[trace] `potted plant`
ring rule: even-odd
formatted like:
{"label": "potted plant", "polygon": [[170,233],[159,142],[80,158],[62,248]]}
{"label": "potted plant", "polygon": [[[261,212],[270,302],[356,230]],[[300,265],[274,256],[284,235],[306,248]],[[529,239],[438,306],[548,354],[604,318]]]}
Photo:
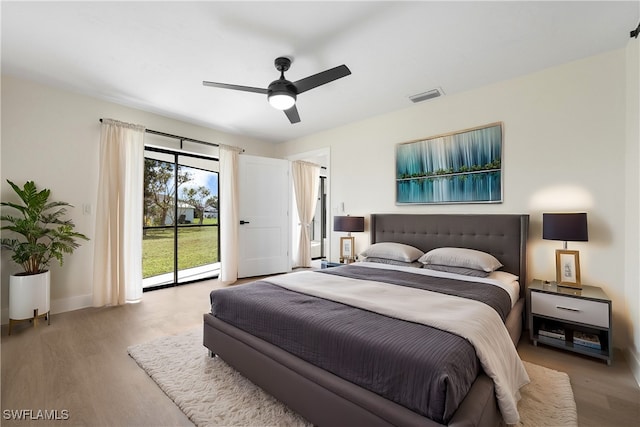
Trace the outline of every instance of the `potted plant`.
{"label": "potted plant", "polygon": [[7,224],[0,228],[3,232],[10,231],[14,234],[9,237],[1,236],[1,247],[13,251],[12,259],[22,267],[23,271],[10,276],[9,302],[9,315],[10,319],[9,334],[14,321],[33,319],[35,326],[39,317],[46,316],[50,323],[50,273],[48,269],[51,261],[56,260],[63,266],[64,254],[71,254],[79,246],[78,239],[88,240],[87,236],[74,231],[75,225],[71,220],[65,220],[64,217],[70,204],[63,202],[49,202],[50,189],[38,190],[33,180],[26,182],[22,188],[7,179],[9,184],[20,199],[20,203],[2,202],[0,204],[18,211],[16,215],[1,214],[0,219]]}

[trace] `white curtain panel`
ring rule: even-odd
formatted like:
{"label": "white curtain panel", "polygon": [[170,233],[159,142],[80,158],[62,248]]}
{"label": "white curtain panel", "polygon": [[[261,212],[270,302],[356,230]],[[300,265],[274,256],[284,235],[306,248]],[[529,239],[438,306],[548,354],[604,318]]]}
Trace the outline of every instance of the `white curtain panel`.
{"label": "white curtain panel", "polygon": [[220,258],[220,270],[219,281],[224,285],[228,285],[237,281],[238,275],[238,235],[239,213],[238,184],[238,169],[240,149],[230,146],[220,145],[219,152],[220,182],[219,206]]}
{"label": "white curtain panel", "polygon": [[140,301],[142,294],[142,238],[144,159],[144,141],[145,127],[138,125],[125,123],[109,119],[103,119],[101,131],[99,184],[96,214],[96,229],[94,243],[94,274],[93,305],[97,307],[108,305],[116,305]]}
{"label": "white curtain panel", "polygon": [[317,202],[320,177],[320,166],[312,163],[301,161],[294,161],[292,164],[292,171],[294,188],[294,192],[300,227],[299,239],[293,251],[293,265],[297,267],[311,267],[311,250],[310,233],[311,225],[315,212]]}

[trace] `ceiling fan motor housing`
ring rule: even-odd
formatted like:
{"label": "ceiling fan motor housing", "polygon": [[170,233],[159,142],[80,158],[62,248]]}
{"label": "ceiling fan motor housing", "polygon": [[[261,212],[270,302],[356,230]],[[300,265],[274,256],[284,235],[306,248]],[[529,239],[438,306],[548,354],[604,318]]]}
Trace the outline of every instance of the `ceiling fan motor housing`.
{"label": "ceiling fan motor housing", "polygon": [[[268,97],[270,104],[276,108],[283,110],[290,108],[294,105],[297,98],[297,90],[293,83],[283,78],[271,82],[268,87]],[[277,99],[281,99],[283,103],[281,105]]]}
{"label": "ceiling fan motor housing", "polygon": [[269,97],[276,94],[286,94],[291,96],[295,99],[297,95],[297,91],[295,85],[291,82],[285,79],[279,79],[270,83],[268,87],[268,95]]}
{"label": "ceiling fan motor housing", "polygon": [[291,60],[285,57],[277,57],[274,62],[275,67],[281,74],[280,79],[274,81],[269,84],[267,93],[269,102],[273,107],[282,110],[286,110],[290,108],[295,104],[297,97],[297,91],[294,84],[284,78],[284,72],[290,68]]}

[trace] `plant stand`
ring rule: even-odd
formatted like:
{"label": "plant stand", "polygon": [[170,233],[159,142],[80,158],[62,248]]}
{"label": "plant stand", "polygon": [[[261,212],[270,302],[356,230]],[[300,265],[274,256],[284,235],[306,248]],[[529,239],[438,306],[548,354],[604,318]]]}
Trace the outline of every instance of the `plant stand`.
{"label": "plant stand", "polygon": [[50,272],[48,271],[36,275],[20,276],[10,276],[9,301],[9,335],[11,335],[12,328],[14,323],[25,321],[33,321],[34,327],[37,327],[39,319],[45,317],[50,325]]}
{"label": "plant stand", "polygon": [[9,319],[9,326],[8,335],[11,335],[11,331],[14,323],[19,323],[25,321],[33,321],[34,327],[37,327],[38,323],[38,319],[42,318],[44,317],[47,321],[49,326],[50,324],[50,312],[49,312],[42,314],[38,314],[38,309],[35,309],[32,318],[22,319]]}

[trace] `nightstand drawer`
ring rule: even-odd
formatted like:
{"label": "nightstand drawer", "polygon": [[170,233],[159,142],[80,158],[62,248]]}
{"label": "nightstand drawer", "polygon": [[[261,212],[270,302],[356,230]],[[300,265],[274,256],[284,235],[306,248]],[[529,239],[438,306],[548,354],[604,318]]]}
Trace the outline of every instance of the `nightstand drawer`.
{"label": "nightstand drawer", "polygon": [[605,328],[609,328],[609,308],[607,303],[561,296],[538,292],[531,292],[531,309],[532,313],[542,315]]}

